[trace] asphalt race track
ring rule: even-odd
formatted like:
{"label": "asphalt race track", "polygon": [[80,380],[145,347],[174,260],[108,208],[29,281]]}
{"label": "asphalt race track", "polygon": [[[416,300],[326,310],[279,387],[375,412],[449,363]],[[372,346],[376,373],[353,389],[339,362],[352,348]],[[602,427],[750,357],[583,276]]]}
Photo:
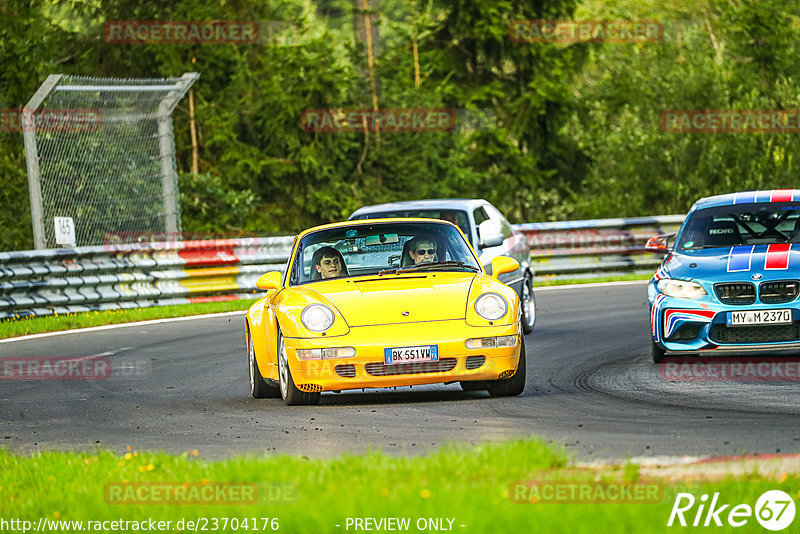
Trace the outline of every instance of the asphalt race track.
{"label": "asphalt race track", "polygon": [[522,397],[494,399],[481,392],[462,392],[457,384],[452,385],[323,394],[320,406],[287,407],[278,399],[257,400],[250,397],[241,314],[121,328],[0,343],[0,357],[61,356],[104,356],[127,374],[103,380],[0,381],[0,444],[15,450],[68,449],[89,450],[99,446],[121,452],[127,446],[176,452],[199,449],[204,457],[221,457],[236,453],[284,452],[323,457],[373,448],[392,453],[420,454],[449,442],[473,444],[536,435],[561,443],[580,460],[666,455],[712,456],[753,453],[800,452],[800,382],[666,381],[650,359],[645,284],[637,283],[611,286],[537,290],[537,326],[527,341],[528,384]]}

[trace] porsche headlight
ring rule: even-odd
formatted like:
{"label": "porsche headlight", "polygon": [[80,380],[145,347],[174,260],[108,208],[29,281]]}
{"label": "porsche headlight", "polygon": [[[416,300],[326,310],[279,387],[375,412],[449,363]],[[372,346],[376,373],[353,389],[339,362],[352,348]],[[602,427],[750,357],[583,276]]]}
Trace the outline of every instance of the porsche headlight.
{"label": "porsche headlight", "polygon": [[486,293],[477,298],[474,305],[474,307],[477,313],[483,318],[490,321],[498,320],[506,314],[508,307],[505,299],[497,293]]}
{"label": "porsche headlight", "polygon": [[330,308],[322,304],[310,304],[301,312],[301,321],[306,328],[314,332],[324,332],[332,326],[335,318],[334,314]]}
{"label": "porsche headlight", "polygon": [[660,292],[670,297],[691,299],[698,298],[707,294],[701,285],[695,282],[667,279],[658,280],[657,286]]}

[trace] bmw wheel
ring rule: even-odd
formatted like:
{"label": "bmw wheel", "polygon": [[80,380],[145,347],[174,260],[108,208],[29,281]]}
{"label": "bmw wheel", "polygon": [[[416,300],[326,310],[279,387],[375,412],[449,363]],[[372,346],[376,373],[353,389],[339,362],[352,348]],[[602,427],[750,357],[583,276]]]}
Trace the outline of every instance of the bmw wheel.
{"label": "bmw wheel", "polygon": [[278,338],[278,359],[279,375],[280,393],[282,397],[287,405],[303,405],[318,404],[320,397],[320,392],[303,392],[297,388],[292,377],[288,363],[288,359],[284,341],[282,334],[279,331]]}
{"label": "bmw wheel", "polygon": [[660,363],[666,356],[666,350],[662,348],[651,338],[651,351],[652,359],[654,363]]}

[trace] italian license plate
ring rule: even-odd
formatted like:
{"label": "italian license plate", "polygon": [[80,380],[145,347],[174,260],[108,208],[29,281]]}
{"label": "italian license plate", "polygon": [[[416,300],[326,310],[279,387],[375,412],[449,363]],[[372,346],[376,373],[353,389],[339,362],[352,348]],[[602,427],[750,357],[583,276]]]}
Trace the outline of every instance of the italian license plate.
{"label": "italian license plate", "polygon": [[743,326],[773,324],[792,324],[792,309],[779,309],[777,310],[742,311],[734,312],[727,312],[727,326]]}
{"label": "italian license plate", "polygon": [[423,346],[399,347],[384,348],[385,365],[420,362],[434,362],[439,360],[438,349],[438,345],[427,345]]}

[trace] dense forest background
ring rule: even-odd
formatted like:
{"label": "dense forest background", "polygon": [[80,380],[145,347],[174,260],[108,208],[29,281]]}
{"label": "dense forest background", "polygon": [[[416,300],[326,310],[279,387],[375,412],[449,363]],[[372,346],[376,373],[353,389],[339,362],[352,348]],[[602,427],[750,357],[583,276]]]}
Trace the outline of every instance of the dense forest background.
{"label": "dense forest background", "polygon": [[[685,213],[697,197],[743,189],[797,187],[799,134],[663,133],[658,122],[663,109],[800,109],[797,66],[800,49],[800,4],[795,0],[523,0],[369,0],[376,93],[380,108],[452,108],[491,111],[493,127],[443,132],[413,132],[376,134],[307,132],[300,127],[299,117],[305,108],[371,108],[373,100],[361,0],[160,0],[8,0],[0,3],[0,109],[22,108],[49,73],[131,77],[177,76],[190,70],[202,73],[194,91],[198,132],[199,173],[191,173],[192,150],[187,98],[174,113],[180,183],[183,231],[222,234],[286,235],[318,223],[343,219],[363,204],[433,197],[483,197],[495,203],[514,222]],[[103,39],[103,23],[113,20],[252,20],[285,22],[291,33],[262,43],[214,45],[110,44]],[[648,19],[664,23],[664,42],[540,44],[512,42],[508,23],[525,19]],[[23,141],[20,132],[0,132],[0,251],[33,247]],[[414,42],[418,49],[419,83],[415,79]]]}

